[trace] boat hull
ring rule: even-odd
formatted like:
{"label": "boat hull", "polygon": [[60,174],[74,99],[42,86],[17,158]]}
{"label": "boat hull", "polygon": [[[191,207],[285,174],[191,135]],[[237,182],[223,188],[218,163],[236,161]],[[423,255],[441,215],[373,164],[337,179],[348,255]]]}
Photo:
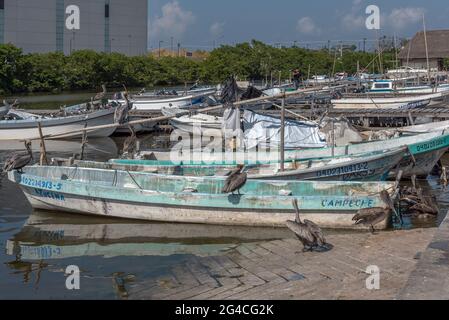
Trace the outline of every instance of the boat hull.
{"label": "boat hull", "polygon": [[[408,178],[417,173],[421,176],[428,175],[441,157],[449,149],[449,134],[444,130],[431,131],[433,132],[390,139],[391,140],[369,142],[332,148],[318,148],[295,150],[287,150],[285,153],[285,160],[306,160],[339,156],[345,156],[365,154],[373,152],[377,152],[388,149],[400,148],[406,146],[411,149],[414,159],[422,166],[418,168],[412,164],[413,160],[410,156],[406,156],[401,163],[401,170],[403,170],[403,177]],[[275,161],[279,161],[279,153],[276,149],[271,152],[245,152],[211,153],[207,151],[203,152],[189,149],[184,151],[183,149],[172,152],[160,152],[156,151],[143,153],[146,159],[179,162],[201,161],[205,163],[214,163],[218,162],[229,163],[242,163],[246,164]]]}
{"label": "boat hull", "polygon": [[[286,220],[293,220],[295,215],[292,205],[292,199],[298,199],[303,217],[328,228],[358,229],[363,227],[354,225],[352,219],[359,209],[386,206],[378,194],[383,190],[394,193],[394,183],[364,183],[257,181],[248,182],[242,190],[242,195],[230,195],[220,193],[224,180],[217,178],[186,178],[121,171],[87,169],[67,167],[26,167],[24,175],[15,171],[9,173],[9,179],[19,184],[32,206],[37,209],[53,210],[99,216],[165,222],[207,224],[252,226],[285,227]],[[295,196],[277,195],[285,188],[293,188]],[[183,191],[190,186],[198,187],[201,193]],[[386,228],[389,221],[385,221],[379,228]],[[70,180],[73,176],[79,176],[74,180]],[[154,189],[148,191],[145,186]]]}
{"label": "boat hull", "polygon": [[[113,124],[114,122],[114,109],[111,108],[94,112],[86,115],[72,116],[64,118],[54,118],[35,120],[18,120],[0,121],[0,140],[29,140],[39,138],[38,122],[41,123],[43,135],[58,135],[57,139],[74,139],[82,137],[82,133],[69,133],[75,131],[79,131],[85,128],[86,124],[89,127]],[[111,136],[117,128],[106,128],[104,129],[93,130],[88,132],[88,138],[102,138]]]}
{"label": "boat hull", "polygon": [[[406,153],[405,148],[378,154],[355,157],[348,159],[343,158],[331,160],[318,160],[307,162],[289,162],[285,163],[285,172],[280,172],[279,163],[263,164],[248,168],[248,179],[271,180],[301,180],[324,181],[384,181],[388,176],[389,172],[399,164],[403,159]],[[235,168],[236,164],[222,165],[218,164],[214,165],[188,165],[164,164],[164,162],[137,160],[112,159],[107,163],[88,162],[78,161],[76,164],[83,167],[95,167],[103,169],[113,169],[137,171],[150,172],[162,174],[178,175],[205,176],[223,176],[231,170]],[[312,165],[310,168],[306,168],[308,163]]]}
{"label": "boat hull", "polygon": [[[274,211],[234,210],[212,209],[163,205],[141,204],[93,197],[89,199],[75,195],[65,194],[59,194],[65,199],[62,206],[61,201],[42,196],[33,189],[21,187],[24,193],[33,208],[52,211],[61,211],[86,215],[131,219],[146,221],[181,223],[204,224],[232,226],[234,225],[256,227],[285,227],[286,220],[294,220],[294,213],[290,212],[279,213]],[[302,212],[301,218],[310,220],[324,228],[339,229],[367,229],[362,226],[356,226],[352,219],[356,212],[351,211],[336,213],[330,211],[325,212],[321,211]],[[375,227],[380,230],[388,228],[389,221],[388,219]]]}

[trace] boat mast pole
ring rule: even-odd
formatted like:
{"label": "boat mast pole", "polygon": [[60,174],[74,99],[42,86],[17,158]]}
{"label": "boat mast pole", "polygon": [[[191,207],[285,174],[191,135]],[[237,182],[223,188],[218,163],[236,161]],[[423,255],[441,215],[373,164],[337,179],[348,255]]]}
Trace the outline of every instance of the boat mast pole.
{"label": "boat mast pole", "polygon": [[280,140],[281,138],[280,145],[280,164],[281,162],[280,168],[281,172],[285,172],[285,162],[284,164],[285,158],[285,95],[282,99],[281,106],[281,135]]}
{"label": "boat mast pole", "polygon": [[424,39],[425,43],[426,57],[427,66],[428,74],[428,79],[430,85],[431,76],[430,69],[429,55],[428,50],[428,46],[426,30],[425,17],[424,13],[423,15],[423,25]]}

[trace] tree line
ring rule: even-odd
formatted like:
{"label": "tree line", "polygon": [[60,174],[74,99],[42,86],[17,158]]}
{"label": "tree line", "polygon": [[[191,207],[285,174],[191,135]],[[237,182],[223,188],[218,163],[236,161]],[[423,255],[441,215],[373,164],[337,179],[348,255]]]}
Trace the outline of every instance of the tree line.
{"label": "tree line", "polygon": [[304,76],[342,72],[353,73],[357,72],[357,62],[361,68],[367,67],[367,73],[377,72],[394,65],[394,52],[386,52],[381,55],[371,52],[362,52],[351,49],[328,48],[320,50],[310,50],[298,47],[289,47],[277,48],[254,40],[249,43],[243,43],[233,46],[225,45],[212,51],[203,59],[199,60],[183,57],[155,57],[151,54],[131,57],[117,53],[100,53],[89,50],[74,51],[69,57],[60,52],[24,54],[20,49],[10,44],[0,44],[0,94],[43,92],[57,92],[75,90],[98,89],[103,83],[110,87],[120,87],[123,83],[130,87],[144,87],[180,85],[197,81],[204,83],[221,83],[232,74],[242,80],[261,80],[281,77],[285,79],[289,78],[293,69],[300,69]]}

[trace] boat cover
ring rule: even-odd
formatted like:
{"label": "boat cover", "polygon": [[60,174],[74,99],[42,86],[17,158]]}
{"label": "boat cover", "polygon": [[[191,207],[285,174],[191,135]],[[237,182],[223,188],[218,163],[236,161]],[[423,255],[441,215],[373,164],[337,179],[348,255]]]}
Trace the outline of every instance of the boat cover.
{"label": "boat cover", "polygon": [[[261,148],[279,148],[280,144],[281,119],[263,115],[247,110],[245,110],[243,117],[244,136],[245,144],[247,149],[252,149],[258,146]],[[291,119],[285,119],[285,149],[310,148],[320,148],[326,146],[326,136],[320,132],[320,129],[316,123],[312,122],[289,120]]]}

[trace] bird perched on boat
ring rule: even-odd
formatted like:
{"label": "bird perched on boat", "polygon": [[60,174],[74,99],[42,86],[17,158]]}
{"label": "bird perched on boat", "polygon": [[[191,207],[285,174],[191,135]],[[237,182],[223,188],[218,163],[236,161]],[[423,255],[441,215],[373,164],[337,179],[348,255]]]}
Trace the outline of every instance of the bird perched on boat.
{"label": "bird perched on boat", "polygon": [[247,174],[245,171],[245,166],[242,165],[238,165],[238,167],[229,173],[222,190],[222,193],[230,193],[234,194],[235,191],[238,191],[239,196],[240,194],[240,189],[246,184],[247,178]]}
{"label": "bird perched on boat", "polygon": [[27,151],[26,153],[22,152],[13,154],[9,159],[7,159],[4,165],[3,170],[4,172],[8,172],[14,170],[18,170],[21,174],[23,168],[30,163],[33,158],[33,156],[31,148],[31,141],[27,141],[26,140],[25,145]]}
{"label": "bird perched on boat", "polygon": [[103,91],[99,93],[98,92],[94,98],[95,101],[102,100],[104,99],[107,93],[107,90],[105,85],[103,83],[102,88]]}
{"label": "bird perched on boat", "polygon": [[123,95],[125,99],[126,103],[117,107],[116,108],[114,115],[114,121],[115,123],[124,124],[128,122],[128,118],[129,114],[128,114],[131,105],[128,99],[128,95],[129,94],[125,93]]}
{"label": "bird perched on boat", "polygon": [[129,125],[129,129],[131,133],[131,135],[124,141],[122,153],[125,157],[125,155],[129,158],[133,158],[135,153],[136,151],[137,153],[137,146],[138,142],[136,133],[133,127]]}
{"label": "bird perched on boat", "polygon": [[384,201],[388,208],[371,208],[363,209],[359,210],[357,214],[352,219],[355,223],[357,225],[363,224],[361,225],[369,226],[371,233],[374,233],[375,229],[374,227],[388,218],[389,213],[394,210],[394,206],[392,201],[387,191],[383,190],[380,194],[381,199]]}
{"label": "bird perched on boat", "polygon": [[327,244],[324,236],[322,231],[320,227],[311,221],[307,220],[301,221],[299,211],[297,199],[292,200],[296,214],[295,221],[287,221],[286,224],[291,231],[295,233],[296,237],[300,240],[304,247],[303,251],[306,252],[306,251],[323,250],[329,249],[329,245]]}

